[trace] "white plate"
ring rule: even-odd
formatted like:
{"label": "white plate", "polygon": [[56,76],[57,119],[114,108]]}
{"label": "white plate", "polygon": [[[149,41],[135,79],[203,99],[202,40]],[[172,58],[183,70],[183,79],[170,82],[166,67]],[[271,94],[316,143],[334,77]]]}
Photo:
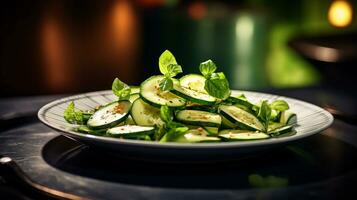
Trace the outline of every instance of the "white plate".
{"label": "white plate", "polygon": [[330,113],[319,107],[312,104],[295,99],[286,97],[263,93],[244,91],[233,91],[233,94],[244,93],[249,100],[253,102],[258,102],[263,99],[271,101],[278,99],[286,100],[289,103],[291,111],[297,114],[297,125],[295,129],[297,133],[291,136],[278,138],[271,138],[263,140],[245,141],[241,141],[218,143],[162,143],[147,141],[129,140],[105,137],[79,133],[73,131],[74,125],[68,123],[64,120],[63,115],[64,111],[70,102],[74,101],[76,108],[84,110],[94,109],[96,106],[105,104],[113,101],[117,99],[110,90],[82,94],[60,99],[47,104],[40,109],[38,113],[39,119],[45,124],[64,135],[94,147],[100,147],[105,149],[120,156],[125,156],[136,157],[142,159],[151,159],[167,161],[185,160],[192,161],[202,161],[236,159],[241,155],[246,153],[274,147],[304,138],[320,132],[330,126],[333,121],[333,117]]}

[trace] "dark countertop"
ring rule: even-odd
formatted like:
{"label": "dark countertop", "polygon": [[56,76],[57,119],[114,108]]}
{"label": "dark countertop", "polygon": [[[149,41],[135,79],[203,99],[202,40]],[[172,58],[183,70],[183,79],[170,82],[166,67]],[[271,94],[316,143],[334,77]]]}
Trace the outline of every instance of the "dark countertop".
{"label": "dark countertop", "polygon": [[[41,106],[62,96],[52,96],[9,98],[0,100],[1,131],[0,136],[0,155],[11,157],[28,177],[37,183],[58,190],[88,198],[99,199],[255,199],[336,199],[350,195],[356,195],[353,185],[357,185],[357,166],[353,161],[357,156],[357,126],[336,119],[331,127],[319,134],[297,142],[286,147],[263,154],[242,162],[208,166],[198,166],[186,165],[180,166],[160,165],[152,163],[140,163],[128,160],[121,160],[94,150],[62,136],[40,123],[34,115]],[[321,106],[333,105],[352,114],[355,108],[353,92],[348,93],[337,90],[324,90],[316,88],[307,89],[271,90],[266,92],[302,99]],[[21,194],[24,192],[6,184],[6,180],[0,179],[0,196]],[[264,179],[264,184],[259,184],[259,179]]]}

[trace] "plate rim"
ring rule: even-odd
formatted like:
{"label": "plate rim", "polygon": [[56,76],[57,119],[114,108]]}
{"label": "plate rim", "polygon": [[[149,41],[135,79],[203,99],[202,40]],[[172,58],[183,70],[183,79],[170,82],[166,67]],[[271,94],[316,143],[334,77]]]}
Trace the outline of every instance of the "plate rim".
{"label": "plate rim", "polygon": [[309,131],[303,134],[279,138],[272,138],[264,140],[236,141],[217,143],[179,143],[175,142],[161,143],[154,141],[147,141],[123,139],[99,136],[77,132],[69,130],[63,130],[53,125],[44,118],[46,110],[58,104],[84,97],[102,94],[111,94],[111,90],[101,90],[99,91],[87,92],[68,96],[52,101],[46,104],[39,109],[37,115],[41,122],[65,136],[75,139],[93,142],[98,142],[110,144],[137,146],[138,147],[163,148],[186,149],[201,149],[206,148],[210,149],[215,148],[215,149],[238,148],[261,147],[269,145],[273,145],[282,144],[302,139],[318,133],[328,128],[333,123],[334,119],[333,115],[326,110],[314,104],[298,99],[285,96],[268,93],[245,90],[230,90],[233,92],[238,92],[272,96],[275,98],[282,98],[302,104],[304,104],[322,111],[321,114],[324,114],[327,118],[326,124],[311,131]]}

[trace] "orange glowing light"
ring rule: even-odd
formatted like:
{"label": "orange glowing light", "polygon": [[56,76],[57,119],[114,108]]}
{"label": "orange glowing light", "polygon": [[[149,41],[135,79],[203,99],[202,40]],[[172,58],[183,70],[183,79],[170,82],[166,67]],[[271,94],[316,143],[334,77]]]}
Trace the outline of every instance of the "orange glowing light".
{"label": "orange glowing light", "polygon": [[63,28],[60,24],[56,17],[52,15],[46,15],[46,16],[42,25],[42,50],[44,58],[45,66],[44,70],[45,74],[45,78],[46,86],[55,91],[60,91],[68,87],[72,83],[68,82],[71,80],[71,72],[68,66],[66,43],[66,39],[65,34]]}
{"label": "orange glowing light", "polygon": [[345,27],[352,23],[352,18],[353,13],[352,9],[352,6],[348,1],[344,0],[337,0],[333,1],[329,9],[328,14],[328,19],[331,25],[332,25],[336,27]]}
{"label": "orange glowing light", "polygon": [[205,17],[207,13],[207,8],[205,4],[202,2],[198,1],[190,4],[188,8],[188,13],[190,17],[196,20],[199,20]]}

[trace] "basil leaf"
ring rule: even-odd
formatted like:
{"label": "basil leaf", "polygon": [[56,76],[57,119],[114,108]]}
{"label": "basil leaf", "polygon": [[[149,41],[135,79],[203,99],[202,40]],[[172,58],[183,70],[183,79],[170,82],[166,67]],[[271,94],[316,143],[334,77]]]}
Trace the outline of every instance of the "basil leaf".
{"label": "basil leaf", "polygon": [[266,131],[267,131],[270,117],[271,115],[271,109],[267,101],[268,100],[264,100],[261,105],[258,113],[258,117],[262,120],[265,126]]}
{"label": "basil leaf", "polygon": [[129,86],[123,82],[118,79],[119,78],[115,78],[115,79],[112,84],[112,90],[115,95],[120,99],[118,100],[128,100],[130,97],[131,90]]}
{"label": "basil leaf", "polygon": [[208,60],[206,61],[201,63],[199,67],[199,69],[203,76],[207,79],[215,72],[217,68],[215,64],[212,60]]}
{"label": "basil leaf", "polygon": [[168,91],[172,89],[173,87],[173,82],[171,78],[164,77],[166,78],[162,79],[159,85],[161,90],[164,91]]}
{"label": "basil leaf", "polygon": [[176,60],[172,53],[168,50],[166,50],[160,55],[159,60],[159,68],[161,73],[165,75],[169,73],[169,71],[168,66],[174,64],[178,65],[177,64]]}
{"label": "basil leaf", "polygon": [[204,87],[208,94],[217,98],[223,99],[223,100],[229,97],[231,92],[230,90],[228,81],[225,76],[222,72],[218,72],[220,73],[213,73],[210,78],[205,81],[205,87]]}
{"label": "basil leaf", "polygon": [[173,113],[169,106],[163,105],[165,106],[161,106],[160,111],[160,116],[161,120],[165,122],[165,123],[169,123],[172,122],[173,118]]}
{"label": "basil leaf", "polygon": [[284,111],[289,109],[289,106],[287,102],[283,100],[277,100],[270,104],[271,109],[277,110],[280,111]]}
{"label": "basil leaf", "polygon": [[167,67],[167,73],[163,75],[165,75],[167,77],[173,77],[177,75],[178,74],[183,72],[181,66],[177,64],[169,64]]}

